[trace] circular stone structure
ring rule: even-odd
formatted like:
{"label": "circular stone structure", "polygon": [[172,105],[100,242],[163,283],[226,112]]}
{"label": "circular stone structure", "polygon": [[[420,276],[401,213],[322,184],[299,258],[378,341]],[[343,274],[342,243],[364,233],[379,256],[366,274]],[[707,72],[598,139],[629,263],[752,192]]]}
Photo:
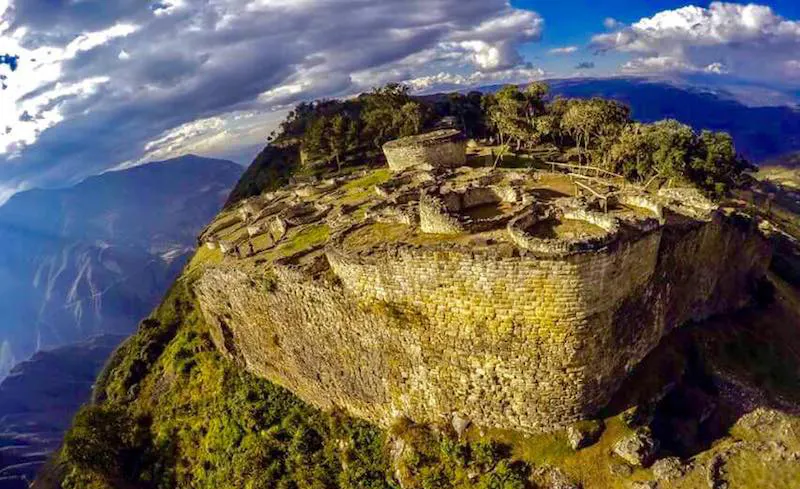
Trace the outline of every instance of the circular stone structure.
{"label": "circular stone structure", "polygon": [[[535,206],[533,209],[515,218],[509,222],[507,227],[510,238],[519,248],[545,256],[555,256],[594,251],[598,250],[607,246],[616,239],[619,233],[619,226],[616,219],[607,215],[582,209],[562,209],[557,207],[543,206]],[[555,230],[558,226],[568,222],[579,223],[576,230],[571,232],[569,236],[557,236]],[[541,228],[552,232],[537,232],[535,228]],[[585,233],[580,230],[582,223]]]}
{"label": "circular stone structure", "polygon": [[474,186],[452,191],[441,191],[437,194],[429,194],[423,191],[420,196],[419,207],[420,227],[423,233],[442,234],[454,234],[483,232],[503,226],[524,207],[523,199],[512,186]]}
{"label": "circular stone structure", "polygon": [[390,168],[395,171],[401,171],[407,168],[420,165],[429,165],[435,168],[451,168],[465,165],[466,159],[466,140],[460,131],[453,129],[444,129],[390,141],[383,146],[383,150]]}

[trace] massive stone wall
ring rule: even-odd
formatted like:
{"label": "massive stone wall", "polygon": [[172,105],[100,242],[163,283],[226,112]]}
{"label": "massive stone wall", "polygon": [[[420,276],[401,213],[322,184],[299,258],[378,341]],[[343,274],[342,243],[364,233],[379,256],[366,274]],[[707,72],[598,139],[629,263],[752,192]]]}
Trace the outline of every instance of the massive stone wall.
{"label": "massive stone wall", "polygon": [[255,372],[285,385],[305,399],[325,408],[341,407],[354,414],[385,425],[401,414],[419,422],[437,421],[455,411],[481,425],[534,431],[551,429],[592,414],[608,401],[627,372],[642,359],[672,327],[744,305],[750,281],[762,275],[770,257],[767,246],[750,225],[717,213],[708,221],[685,219],[596,251],[543,258],[511,247],[498,247],[480,251],[450,247],[388,246],[367,256],[349,253],[332,246],[327,257],[341,284],[312,281],[289,269],[277,267],[265,278],[262,272],[228,268],[210,269],[196,287],[201,306],[219,348]]}
{"label": "massive stone wall", "polygon": [[466,140],[458,130],[440,130],[432,132],[391,141],[382,146],[389,167],[395,171],[401,171],[407,168],[420,165],[428,165],[435,168],[450,168],[464,165],[466,161]]}

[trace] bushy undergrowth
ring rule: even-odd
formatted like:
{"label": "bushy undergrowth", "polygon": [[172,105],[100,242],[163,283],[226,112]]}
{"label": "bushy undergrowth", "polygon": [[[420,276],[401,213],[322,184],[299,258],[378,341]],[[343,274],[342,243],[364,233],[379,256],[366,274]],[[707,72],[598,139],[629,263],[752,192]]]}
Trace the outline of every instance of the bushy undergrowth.
{"label": "bushy undergrowth", "polygon": [[384,433],[371,425],[334,413],[325,413],[305,404],[286,390],[234,367],[216,352],[195,306],[188,283],[179,280],[153,316],[142,324],[138,333],[119,349],[98,382],[94,404],[84,407],[76,418],[57,460],[65,489],[121,487],[152,488],[299,488],[361,487],[378,489],[392,487],[386,465]]}
{"label": "bushy undergrowth", "polygon": [[423,489],[453,489],[458,488],[497,489],[523,489],[529,486],[530,467],[526,463],[512,460],[509,446],[490,440],[480,440],[474,441],[460,440],[451,432],[446,429],[433,431],[426,427],[400,424],[393,429],[396,470],[405,487],[419,487]]}

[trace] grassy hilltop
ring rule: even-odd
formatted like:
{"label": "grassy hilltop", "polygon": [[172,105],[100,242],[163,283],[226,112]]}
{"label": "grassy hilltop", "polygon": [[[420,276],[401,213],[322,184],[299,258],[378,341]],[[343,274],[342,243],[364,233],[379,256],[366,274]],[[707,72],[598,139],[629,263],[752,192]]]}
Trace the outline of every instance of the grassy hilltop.
{"label": "grassy hilltop", "polygon": [[[756,292],[754,305],[742,312],[686,326],[663,341],[628,377],[623,388],[594,421],[540,436],[471,426],[459,435],[449,423],[425,427],[400,420],[386,431],[337,411],[323,412],[302,402],[287,390],[249,374],[216,351],[192,288],[206,267],[222,260],[221,250],[200,247],[160,305],[113,356],[96,384],[93,402],[80,410],[62,448],[33,486],[41,488],[346,488],[476,488],[489,489],[557,488],[673,488],[722,487],[737,488],[800,487],[800,334],[800,300],[795,227],[800,219],[780,198],[784,189],[777,184],[753,182],[745,172],[751,167],[737,155],[731,138],[722,133],[698,132],[673,120],[644,125],[631,121],[626,107],[611,101],[551,99],[545,86],[537,83],[523,90],[508,86],[495,95],[455,94],[422,100],[409,96],[405,89],[394,84],[348,101],[324,101],[298,105],[244,175],[214,225],[220,224],[237,201],[279,187],[292,179],[320,178],[366,170],[344,193],[357,204],[381,177],[381,143],[426,130],[445,117],[482,145],[472,155],[498,166],[532,165],[554,160],[596,166],[642,184],[691,183],[724,203],[772,218],[785,233],[776,247],[788,265],[774,271]],[[647,430],[660,444],[656,463],[642,467],[612,453],[621,439]],[[293,236],[282,251],[289,255],[324,238],[314,235]],[[594,435],[590,445],[576,450],[570,445],[576,433]],[[764,198],[771,191],[776,194],[767,210]]]}

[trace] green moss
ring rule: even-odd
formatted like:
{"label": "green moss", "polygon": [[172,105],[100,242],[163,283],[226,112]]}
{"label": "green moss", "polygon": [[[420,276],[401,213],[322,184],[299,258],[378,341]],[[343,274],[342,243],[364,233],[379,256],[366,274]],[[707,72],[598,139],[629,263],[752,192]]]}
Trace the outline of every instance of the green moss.
{"label": "green moss", "polygon": [[363,203],[375,196],[375,186],[382,184],[389,180],[392,174],[390,170],[386,169],[372,170],[366,175],[346,183],[342,187],[343,196],[337,200],[339,203],[345,205],[358,205]]}
{"label": "green moss", "polygon": [[402,441],[405,448],[402,455],[396,462],[397,471],[401,476],[405,487],[428,489],[463,488],[523,489],[529,487],[530,465],[513,458],[509,446],[491,441],[486,442],[482,441],[472,442],[458,439],[455,434],[446,430],[432,430],[421,426],[405,425],[396,425],[392,431],[394,436]]}
{"label": "green moss", "polygon": [[276,247],[276,249],[269,252],[272,259],[291,256],[303,251],[308,250],[325,243],[329,239],[330,233],[330,229],[328,225],[324,224],[316,224],[291,231],[284,241]]}
{"label": "green moss", "polygon": [[367,249],[382,243],[390,243],[407,240],[411,237],[412,231],[407,225],[395,223],[388,223],[378,222],[360,228],[347,235],[344,241],[345,246],[354,249]]}
{"label": "green moss", "polygon": [[375,186],[386,182],[392,177],[392,172],[388,169],[378,169],[370,172],[366,175],[346,183],[342,187],[344,191],[349,192],[364,190],[372,191]]}

